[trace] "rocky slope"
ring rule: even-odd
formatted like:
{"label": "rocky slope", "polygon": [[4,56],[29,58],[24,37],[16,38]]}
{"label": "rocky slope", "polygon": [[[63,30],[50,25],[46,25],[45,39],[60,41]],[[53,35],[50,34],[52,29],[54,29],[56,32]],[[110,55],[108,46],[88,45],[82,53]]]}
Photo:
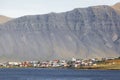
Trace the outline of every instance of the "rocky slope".
{"label": "rocky slope", "polygon": [[0,16],[0,24],[2,24],[10,20],[11,20],[11,18],[1,15]]}
{"label": "rocky slope", "polygon": [[10,21],[0,26],[0,59],[3,60],[39,60],[60,59],[71,59],[72,57],[79,58],[84,58],[105,57],[113,57],[120,56],[120,15],[113,7],[107,6],[94,6],[96,7],[80,8],[74,9],[74,10],[62,13],[53,13],[42,15],[24,16]]}

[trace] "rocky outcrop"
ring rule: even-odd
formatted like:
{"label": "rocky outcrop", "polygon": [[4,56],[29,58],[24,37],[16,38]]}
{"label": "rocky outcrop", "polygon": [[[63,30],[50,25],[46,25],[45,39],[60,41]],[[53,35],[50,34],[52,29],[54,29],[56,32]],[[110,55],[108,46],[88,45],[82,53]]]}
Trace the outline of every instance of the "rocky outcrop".
{"label": "rocky outcrop", "polygon": [[113,57],[120,56],[120,15],[116,10],[111,7],[107,6],[94,6],[96,7],[80,8],[74,9],[74,10],[62,13],[53,13],[42,15],[24,16],[10,21],[0,26],[0,54],[1,58],[0,59],[5,60],[7,59],[12,60],[39,60],[60,59],[69,59],[73,57],[78,58],[85,58],[106,57]]}

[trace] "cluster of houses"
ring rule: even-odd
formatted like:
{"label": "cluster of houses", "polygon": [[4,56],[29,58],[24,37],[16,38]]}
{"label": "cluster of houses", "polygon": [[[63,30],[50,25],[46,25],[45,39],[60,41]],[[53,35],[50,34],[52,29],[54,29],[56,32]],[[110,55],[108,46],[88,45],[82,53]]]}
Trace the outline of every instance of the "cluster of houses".
{"label": "cluster of houses", "polygon": [[99,60],[97,59],[87,59],[89,60],[78,59],[72,58],[72,60],[58,60],[44,61],[43,62],[37,61],[31,61],[17,62],[10,62],[0,63],[0,67],[8,67],[6,68],[13,67],[37,67],[44,68],[59,67],[64,67],[62,68],[71,67],[88,66],[92,66],[97,64],[95,63]]}
{"label": "cluster of houses", "polygon": [[72,58],[72,60],[58,60],[44,61],[43,62],[37,61],[30,61],[16,62],[10,62],[0,63],[0,67],[4,67],[8,68],[12,67],[10,68],[17,67],[30,67],[45,68],[59,68],[57,67],[64,68],[69,68],[70,67],[75,68],[83,66],[96,66],[99,61],[107,60],[105,59],[96,59],[98,58],[83,60],[85,59],[78,59]]}

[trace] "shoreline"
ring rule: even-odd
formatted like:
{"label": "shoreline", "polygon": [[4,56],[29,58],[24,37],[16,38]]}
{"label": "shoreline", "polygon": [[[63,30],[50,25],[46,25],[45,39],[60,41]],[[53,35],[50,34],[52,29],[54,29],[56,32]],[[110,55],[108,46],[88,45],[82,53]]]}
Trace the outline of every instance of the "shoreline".
{"label": "shoreline", "polygon": [[[73,67],[0,67],[0,69],[69,69],[82,70],[120,70],[120,67],[119,68],[113,67],[112,68],[113,64],[112,66],[87,66],[75,68]],[[120,65],[117,65],[119,66],[120,66]]]}
{"label": "shoreline", "polygon": [[16,62],[11,62],[1,63],[0,68],[44,68],[53,69],[51,68],[57,69],[61,69],[59,68],[64,69],[72,69],[87,70],[120,70],[120,58],[117,58],[113,59],[101,59],[103,60],[93,59],[84,60],[82,59],[83,60],[79,59],[72,59],[71,61],[61,60],[55,60],[42,62],[38,61],[32,61]]}

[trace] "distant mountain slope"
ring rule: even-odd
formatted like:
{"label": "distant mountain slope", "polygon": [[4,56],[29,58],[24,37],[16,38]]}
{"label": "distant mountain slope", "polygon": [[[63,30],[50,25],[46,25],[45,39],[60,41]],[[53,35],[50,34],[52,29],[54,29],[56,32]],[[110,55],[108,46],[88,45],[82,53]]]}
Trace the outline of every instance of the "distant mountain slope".
{"label": "distant mountain slope", "polygon": [[3,60],[39,60],[60,59],[69,59],[73,57],[78,58],[85,58],[106,57],[113,57],[120,56],[120,15],[116,10],[109,6],[95,6],[97,7],[80,8],[74,9],[74,10],[62,13],[53,13],[42,15],[24,16],[10,21],[0,26],[0,59]]}
{"label": "distant mountain slope", "polygon": [[11,18],[1,15],[0,16],[0,24],[4,23],[10,20],[11,20]]}
{"label": "distant mountain slope", "polygon": [[118,11],[120,14],[120,3],[118,3],[112,6],[116,11]]}

